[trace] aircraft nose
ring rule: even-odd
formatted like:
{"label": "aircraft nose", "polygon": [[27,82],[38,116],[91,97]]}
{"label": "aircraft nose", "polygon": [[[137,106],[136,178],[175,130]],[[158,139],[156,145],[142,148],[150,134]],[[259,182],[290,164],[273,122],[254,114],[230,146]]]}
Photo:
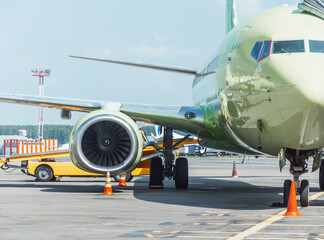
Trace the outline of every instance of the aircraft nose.
{"label": "aircraft nose", "polygon": [[324,107],[324,54],[319,53],[313,54],[295,54],[295,56],[287,54],[279,57],[273,61],[274,71],[278,74],[277,78],[282,80],[290,88],[295,88],[307,99]]}

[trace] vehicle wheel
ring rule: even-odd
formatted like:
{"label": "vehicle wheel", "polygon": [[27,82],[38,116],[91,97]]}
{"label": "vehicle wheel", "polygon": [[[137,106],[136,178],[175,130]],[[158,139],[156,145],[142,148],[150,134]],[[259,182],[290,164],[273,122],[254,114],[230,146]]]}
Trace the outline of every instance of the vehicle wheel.
{"label": "vehicle wheel", "polygon": [[38,167],[37,168],[35,172],[35,175],[37,179],[38,180],[44,182],[51,181],[53,178],[54,177],[52,168],[47,165],[41,165]]}
{"label": "vehicle wheel", "polygon": [[207,149],[208,148],[204,147],[201,146],[198,152],[198,155],[201,156],[205,156],[206,154]]}
{"label": "vehicle wheel", "polygon": [[150,161],[150,169],[149,184],[149,188],[152,189],[163,189],[163,170],[162,159],[159,157],[153,157]]}
{"label": "vehicle wheel", "polygon": [[283,203],[285,207],[287,207],[289,199],[291,184],[291,180],[286,180],[284,181],[283,194]]}
{"label": "vehicle wheel", "polygon": [[302,180],[301,182],[301,186],[299,191],[300,193],[300,203],[301,207],[308,207],[309,205],[309,181],[307,180]]}
{"label": "vehicle wheel", "polygon": [[176,159],[175,170],[175,185],[177,189],[187,189],[188,185],[188,162],[186,158],[178,158]]}
{"label": "vehicle wheel", "polygon": [[319,185],[321,190],[324,190],[324,159],[320,160],[322,161],[321,164],[319,171]]}
{"label": "vehicle wheel", "polygon": [[[125,181],[128,182],[132,180],[133,179],[133,175],[130,173],[129,173],[125,175]],[[119,182],[120,180],[120,175],[117,175],[113,177],[116,182]]]}

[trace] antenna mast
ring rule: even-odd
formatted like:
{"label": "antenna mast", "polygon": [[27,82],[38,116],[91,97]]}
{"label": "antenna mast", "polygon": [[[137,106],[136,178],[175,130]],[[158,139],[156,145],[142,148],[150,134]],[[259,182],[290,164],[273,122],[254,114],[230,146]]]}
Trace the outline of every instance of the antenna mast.
{"label": "antenna mast", "polygon": [[[50,70],[48,69],[44,70],[40,70],[34,69],[36,70],[31,70],[33,74],[32,76],[36,76],[39,77],[39,96],[44,96],[44,77],[49,77],[50,75]],[[43,107],[40,106],[39,109],[38,130],[38,140],[43,140]]]}

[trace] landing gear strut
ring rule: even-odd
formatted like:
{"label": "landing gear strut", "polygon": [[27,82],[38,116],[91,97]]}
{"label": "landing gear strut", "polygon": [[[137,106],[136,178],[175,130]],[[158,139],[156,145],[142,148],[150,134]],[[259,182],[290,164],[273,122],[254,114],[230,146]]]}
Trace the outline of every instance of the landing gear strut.
{"label": "landing gear strut", "polygon": [[321,161],[321,165],[319,169],[319,185],[321,190],[323,191],[324,189],[324,159],[322,160]]}
{"label": "landing gear strut", "polygon": [[159,157],[155,157],[151,159],[150,170],[150,179],[149,188],[156,188],[160,189],[163,188],[163,182],[164,178],[172,179],[175,181],[175,185],[177,189],[186,189],[188,186],[188,162],[186,158],[177,158],[175,162],[173,151],[179,144],[187,139],[189,135],[186,136],[173,145],[173,130],[169,127],[164,128],[163,147],[161,150],[163,153],[163,160]]}
{"label": "landing gear strut", "polygon": [[[304,180],[300,181],[299,178],[301,175],[308,172],[307,166],[308,168],[308,166],[306,162],[307,161],[309,156],[314,155],[314,151],[303,151],[290,149],[286,149],[285,152],[285,156],[290,162],[290,172],[293,176],[295,184],[296,194],[300,196],[300,206],[305,207],[309,206],[309,184],[308,180]],[[283,190],[283,201],[285,207],[288,203],[291,184],[291,180],[285,180]],[[324,188],[324,183],[323,186]]]}

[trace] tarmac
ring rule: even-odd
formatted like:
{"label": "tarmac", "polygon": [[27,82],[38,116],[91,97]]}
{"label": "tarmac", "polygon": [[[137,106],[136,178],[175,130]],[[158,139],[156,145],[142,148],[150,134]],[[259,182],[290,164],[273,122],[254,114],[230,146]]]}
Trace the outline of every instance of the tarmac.
{"label": "tarmac", "polygon": [[[0,240],[23,239],[145,239],[151,238],[190,239],[324,239],[324,192],[320,191],[318,184],[318,172],[304,174],[301,179],[309,179],[311,187],[311,197],[310,206],[305,208],[298,208],[303,217],[282,217],[286,209],[280,206],[272,207],[272,203],[282,203],[282,187],[285,179],[292,179],[287,165],[280,174],[277,158],[262,158],[256,159],[251,157],[242,164],[242,158],[233,158],[189,157],[189,188],[185,190],[176,190],[173,181],[166,180],[164,190],[148,189],[148,176],[135,177],[126,187],[118,187],[116,182],[112,182],[115,195],[111,196],[102,195],[106,178],[76,178],[66,177],[57,182],[36,182],[32,176],[28,176],[17,170],[10,172],[0,171]],[[232,164],[235,159],[239,178],[232,178]]]}

